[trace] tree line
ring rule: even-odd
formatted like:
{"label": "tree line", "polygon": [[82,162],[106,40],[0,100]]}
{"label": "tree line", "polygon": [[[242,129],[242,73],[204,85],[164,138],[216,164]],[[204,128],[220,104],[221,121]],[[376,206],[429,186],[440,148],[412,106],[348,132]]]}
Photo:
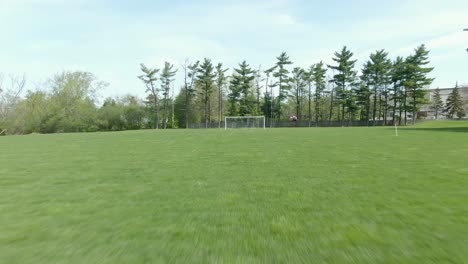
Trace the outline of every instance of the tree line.
{"label": "tree line", "polygon": [[462,96],[459,91],[458,85],[456,85],[449,95],[447,99],[445,105],[442,99],[439,87],[433,91],[433,98],[430,106],[434,110],[435,114],[435,119],[438,119],[440,113],[445,114],[447,118],[451,119],[456,117],[459,119],[466,115],[464,107],[464,100]]}
{"label": "tree line", "polygon": [[[325,121],[338,121],[345,125],[352,121],[360,120],[371,126],[381,121],[385,124],[396,122],[402,126],[410,122],[414,123],[420,106],[425,104],[425,89],[432,83],[433,78],[428,77],[433,68],[429,67],[429,52],[424,45],[420,45],[406,58],[396,57],[393,61],[385,50],[378,50],[371,54],[360,70],[356,69],[354,55],[346,46],[334,53],[332,64],[328,65],[320,61],[306,68],[296,67],[285,51],[276,58],[276,63],[266,68],[259,67],[255,68],[243,61],[228,75],[228,69],[221,63],[214,63],[208,58],[192,62],[187,61],[178,69],[167,61],[162,68],[140,64],[141,73],[138,78],[146,88],[146,98],[129,95],[119,98],[107,98],[100,104],[95,92],[109,85],[88,72],[65,72],[57,74],[49,80],[44,90],[28,91],[24,97],[12,99],[11,90],[8,104],[3,101],[1,109],[9,109],[1,112],[0,128],[6,128],[15,133],[41,133],[98,131],[155,128],[186,128],[196,123],[202,123],[207,127],[216,122],[220,127],[225,116],[263,115],[271,122],[289,120],[290,115],[295,115],[299,121],[308,121],[310,126]],[[175,95],[175,77],[179,70],[183,75],[183,84]],[[2,98],[6,97],[7,92],[2,92]]]}
{"label": "tree line", "polygon": [[[306,120],[311,124],[321,121],[339,121],[344,124],[354,120],[366,121],[368,125],[375,125],[379,120],[386,124],[390,121],[405,125],[410,121],[414,124],[420,106],[427,103],[425,99],[425,90],[434,80],[427,75],[434,69],[426,65],[429,64],[428,51],[424,45],[420,45],[407,58],[399,57],[392,61],[385,50],[379,50],[371,54],[369,60],[365,62],[360,71],[356,70],[354,55],[346,46],[334,54],[332,65],[326,65],[322,62],[316,63],[307,68],[293,67],[293,63],[285,52],[278,55],[276,64],[268,68],[254,68],[245,61],[240,62],[229,77],[222,63],[215,64],[209,58],[191,63],[186,62],[182,68],[184,75],[184,85],[175,99],[178,127],[189,127],[190,123],[203,122],[207,128],[210,122],[221,122],[224,115],[233,116],[262,115],[269,119],[278,121],[287,120],[293,113],[299,121]],[[154,74],[160,69],[149,69],[142,63],[141,68],[143,74],[139,77],[144,83],[150,93],[147,98],[154,106],[154,116],[159,117],[159,107],[165,112],[167,108],[164,104],[158,103],[160,99],[166,102],[167,88],[164,84],[164,74],[160,75],[162,85],[158,85],[158,76]],[[172,69],[173,65],[166,63],[163,72],[167,71],[168,66]],[[155,128],[160,125],[156,121]]]}

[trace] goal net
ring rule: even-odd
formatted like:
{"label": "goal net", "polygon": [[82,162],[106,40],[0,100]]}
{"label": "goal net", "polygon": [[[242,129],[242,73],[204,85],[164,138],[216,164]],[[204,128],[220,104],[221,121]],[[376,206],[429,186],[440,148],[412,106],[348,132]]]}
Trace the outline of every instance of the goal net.
{"label": "goal net", "polygon": [[225,117],[225,129],[244,128],[261,128],[265,129],[265,117],[263,116],[227,116],[229,117]]}

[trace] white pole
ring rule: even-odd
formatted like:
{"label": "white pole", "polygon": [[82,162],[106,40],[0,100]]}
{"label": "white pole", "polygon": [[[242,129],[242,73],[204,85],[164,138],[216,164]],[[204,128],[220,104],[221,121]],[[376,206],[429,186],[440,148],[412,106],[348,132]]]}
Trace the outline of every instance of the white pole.
{"label": "white pole", "polygon": [[225,130],[227,130],[227,117],[225,117]]}
{"label": "white pole", "polygon": [[395,129],[395,133],[397,137],[398,135],[398,131],[396,123],[394,123]]}
{"label": "white pole", "polygon": [[264,127],[262,128],[266,129],[265,120],[265,116],[263,116],[263,125]]}

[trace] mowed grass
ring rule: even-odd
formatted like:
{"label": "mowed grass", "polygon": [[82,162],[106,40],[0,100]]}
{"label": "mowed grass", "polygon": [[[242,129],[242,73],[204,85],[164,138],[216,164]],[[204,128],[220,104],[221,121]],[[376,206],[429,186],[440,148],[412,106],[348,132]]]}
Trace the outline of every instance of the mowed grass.
{"label": "mowed grass", "polygon": [[321,263],[468,263],[468,122],[433,122],[400,129],[398,138],[392,128],[301,128],[254,130],[155,130],[105,133],[39,135],[0,137],[0,263]]}

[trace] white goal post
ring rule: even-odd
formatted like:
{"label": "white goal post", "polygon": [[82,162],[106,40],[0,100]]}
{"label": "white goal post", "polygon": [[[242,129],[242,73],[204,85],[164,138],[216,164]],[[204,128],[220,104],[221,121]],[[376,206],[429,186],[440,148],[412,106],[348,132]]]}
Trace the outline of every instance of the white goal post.
{"label": "white goal post", "polygon": [[7,129],[2,129],[4,130],[0,131],[0,135],[4,134],[5,136],[7,132]]}
{"label": "white goal post", "polygon": [[263,116],[226,116],[224,126],[225,124],[225,130],[226,130],[230,128],[261,128],[265,129],[265,117]]}

